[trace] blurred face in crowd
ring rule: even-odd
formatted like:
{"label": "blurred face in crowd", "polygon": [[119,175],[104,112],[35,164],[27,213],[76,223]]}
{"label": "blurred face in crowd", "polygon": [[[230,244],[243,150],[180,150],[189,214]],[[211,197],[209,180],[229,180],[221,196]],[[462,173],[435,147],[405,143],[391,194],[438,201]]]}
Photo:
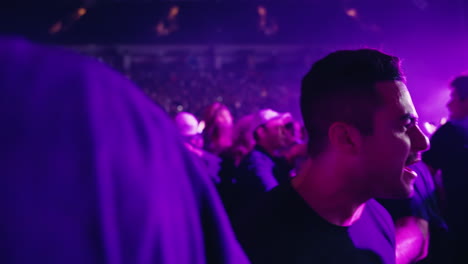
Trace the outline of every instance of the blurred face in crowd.
{"label": "blurred face in crowd", "polygon": [[261,145],[266,145],[268,149],[276,150],[286,146],[288,142],[285,129],[285,125],[288,121],[284,118],[275,118],[260,126],[257,130],[260,139]]}
{"label": "blurred face in crowd", "polygon": [[194,135],[186,136],[185,138],[188,143],[194,147],[198,149],[202,149],[204,144],[203,136],[200,134],[196,134]]}
{"label": "blurred face in crowd", "polygon": [[402,81],[385,81],[376,83],[376,88],[381,97],[383,102],[382,106],[377,109],[374,116],[373,134],[366,136],[361,136],[362,142],[360,154],[362,173],[364,179],[362,184],[367,184],[372,197],[383,198],[403,198],[411,196],[413,192],[414,182],[417,176],[417,174],[407,167],[418,161],[420,152],[428,148],[428,140],[421,131],[417,123],[417,114],[406,86]]}
{"label": "blurred face in crowd", "polygon": [[450,119],[462,119],[468,116],[468,99],[466,98],[464,99],[459,95],[455,89],[452,89],[450,96],[449,102],[447,103],[447,107],[449,111],[449,115]]}
{"label": "blurred face in crowd", "polygon": [[233,127],[233,118],[230,112],[226,109],[221,109],[218,113],[216,117],[216,123],[218,124],[219,134],[218,143],[221,148],[226,148],[232,145]]}
{"label": "blurred face in crowd", "polygon": [[290,146],[297,143],[301,142],[303,140],[302,131],[302,127],[300,123],[296,121],[290,121],[284,125],[286,138],[286,145]]}
{"label": "blurred face in crowd", "polygon": [[216,123],[224,125],[229,127],[233,125],[233,118],[231,114],[228,110],[224,109],[222,109],[218,114],[216,118]]}

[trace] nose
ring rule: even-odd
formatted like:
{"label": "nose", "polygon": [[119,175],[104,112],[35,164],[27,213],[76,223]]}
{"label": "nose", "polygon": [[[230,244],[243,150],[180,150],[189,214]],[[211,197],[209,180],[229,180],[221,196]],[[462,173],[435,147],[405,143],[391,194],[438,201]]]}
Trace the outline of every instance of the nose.
{"label": "nose", "polygon": [[419,126],[415,126],[412,134],[411,135],[411,146],[412,150],[418,152],[423,151],[428,149],[429,145],[429,141],[425,134],[422,132]]}

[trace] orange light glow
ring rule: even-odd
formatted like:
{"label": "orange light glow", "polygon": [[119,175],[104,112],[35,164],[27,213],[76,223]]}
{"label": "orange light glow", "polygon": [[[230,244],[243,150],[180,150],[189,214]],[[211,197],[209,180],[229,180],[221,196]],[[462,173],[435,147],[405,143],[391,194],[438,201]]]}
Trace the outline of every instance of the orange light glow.
{"label": "orange light glow", "polygon": [[351,17],[357,17],[358,13],[357,15],[357,10],[353,8],[348,9],[346,10],[346,14]]}
{"label": "orange light glow", "polygon": [[82,16],[86,14],[87,12],[88,11],[84,8],[80,8],[77,10],[77,14],[80,16]]}
{"label": "orange light glow", "polygon": [[180,10],[178,6],[172,6],[174,7],[170,7],[172,8],[170,9],[168,17],[170,18],[174,18],[175,17],[178,15]]}
{"label": "orange light glow", "polygon": [[49,34],[55,34],[62,30],[63,26],[62,22],[60,21],[58,21],[58,22],[51,26],[49,30]]}
{"label": "orange light glow", "polygon": [[258,6],[257,9],[258,15],[261,16],[266,16],[267,14],[267,9],[263,6]]}

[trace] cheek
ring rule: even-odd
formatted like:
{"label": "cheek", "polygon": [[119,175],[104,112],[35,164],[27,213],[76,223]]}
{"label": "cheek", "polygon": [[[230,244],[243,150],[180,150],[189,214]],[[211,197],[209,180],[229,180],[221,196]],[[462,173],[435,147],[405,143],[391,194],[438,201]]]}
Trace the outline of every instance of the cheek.
{"label": "cheek", "polygon": [[401,176],[403,175],[403,171],[411,152],[411,141],[407,135],[402,136],[396,139],[392,147],[392,151],[391,156],[388,157],[389,161],[388,167],[390,172],[392,172],[392,175],[390,175],[396,184],[401,184]]}
{"label": "cheek", "polygon": [[398,133],[392,137],[389,141],[390,144],[388,144],[389,149],[393,152],[392,153],[395,157],[395,159],[402,159],[406,160],[406,159],[409,154],[411,147],[411,141],[409,135],[406,134],[408,133]]}
{"label": "cheek", "polygon": [[378,138],[376,140],[374,143],[373,155],[375,155],[376,162],[380,164],[386,164],[389,166],[393,165],[395,166],[405,162],[409,154],[411,147],[411,142],[408,135],[398,132],[394,132]]}

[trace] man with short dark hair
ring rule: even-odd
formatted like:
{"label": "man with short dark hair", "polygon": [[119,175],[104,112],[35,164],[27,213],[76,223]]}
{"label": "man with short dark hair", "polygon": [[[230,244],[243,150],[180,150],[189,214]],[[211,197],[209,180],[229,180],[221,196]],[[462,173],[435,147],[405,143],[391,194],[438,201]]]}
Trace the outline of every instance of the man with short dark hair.
{"label": "man with short dark hair", "polygon": [[441,171],[445,197],[444,203],[446,219],[449,231],[450,247],[454,263],[468,263],[468,251],[465,249],[468,244],[468,197],[467,193],[468,187],[468,76],[459,76],[450,83],[451,93],[451,98],[447,105],[450,114],[449,121],[438,129],[431,138],[431,149],[423,154],[423,161],[430,166],[434,173]]}
{"label": "man with short dark hair", "polygon": [[253,263],[395,263],[395,235],[391,217],[373,198],[403,198],[411,195],[416,174],[407,167],[418,160],[419,152],[428,148],[427,140],[417,125],[417,114],[406,86],[398,58],[384,54],[376,50],[363,49],[352,51],[340,51],[332,53],[315,63],[302,81],[301,110],[309,138],[309,158],[290,184],[281,185],[269,192],[246,216],[235,223],[238,238]]}

